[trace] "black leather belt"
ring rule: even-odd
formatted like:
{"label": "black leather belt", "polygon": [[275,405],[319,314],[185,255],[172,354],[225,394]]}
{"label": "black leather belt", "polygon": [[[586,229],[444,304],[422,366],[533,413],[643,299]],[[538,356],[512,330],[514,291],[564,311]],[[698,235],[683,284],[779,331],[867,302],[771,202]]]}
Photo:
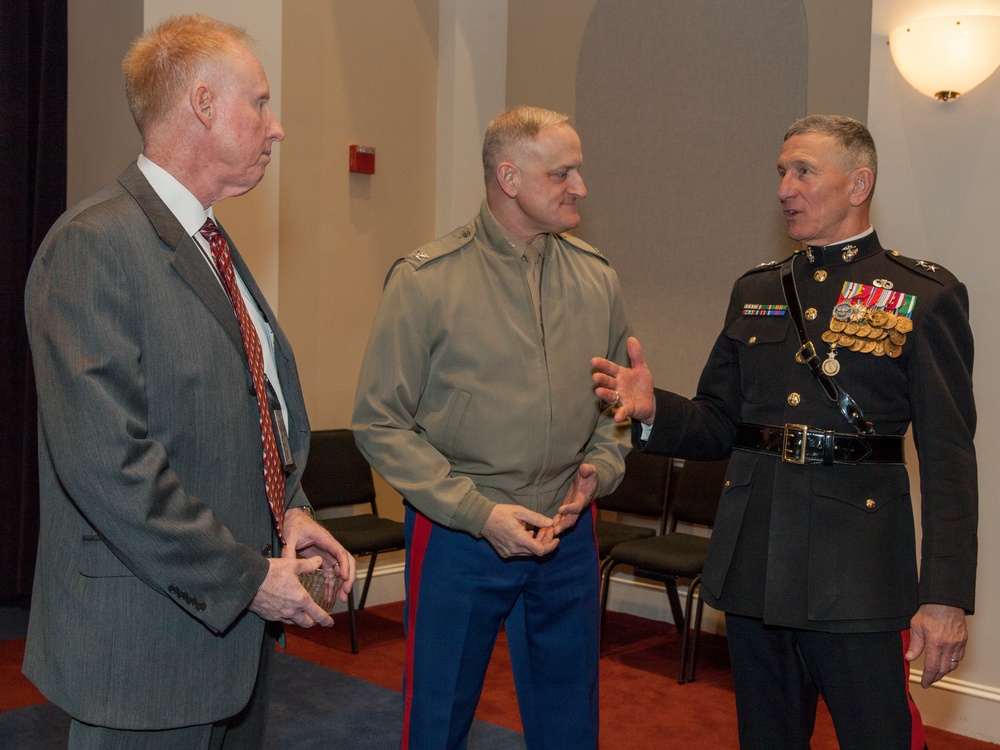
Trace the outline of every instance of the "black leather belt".
{"label": "black leather belt", "polygon": [[780,426],[740,423],[737,427],[734,448],[761,453],[777,454],[785,463],[812,464],[904,463],[904,440],[902,436],[868,435],[838,433],[805,425],[791,424]]}

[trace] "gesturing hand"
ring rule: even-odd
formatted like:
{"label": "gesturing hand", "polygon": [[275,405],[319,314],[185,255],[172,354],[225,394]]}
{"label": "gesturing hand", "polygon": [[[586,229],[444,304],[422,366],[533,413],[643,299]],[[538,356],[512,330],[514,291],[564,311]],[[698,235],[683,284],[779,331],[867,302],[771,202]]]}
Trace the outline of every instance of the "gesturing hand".
{"label": "gesturing hand", "polygon": [[655,413],[655,405],[652,374],[644,358],[640,344],[636,338],[630,336],[626,343],[631,366],[627,368],[603,358],[592,358],[591,365],[595,371],[593,379],[597,386],[595,390],[596,395],[607,403],[616,406],[615,421],[619,423],[631,417],[645,424],[652,424]]}

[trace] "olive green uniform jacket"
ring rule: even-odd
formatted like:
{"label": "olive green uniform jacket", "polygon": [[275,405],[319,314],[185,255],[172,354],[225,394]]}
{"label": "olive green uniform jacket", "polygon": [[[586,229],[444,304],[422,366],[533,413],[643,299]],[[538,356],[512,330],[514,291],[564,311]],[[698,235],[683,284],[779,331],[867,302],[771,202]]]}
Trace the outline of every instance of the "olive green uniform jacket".
{"label": "olive green uniform jacket", "polygon": [[495,503],[517,504],[550,516],[555,514],[581,462],[595,465],[599,475],[598,497],[610,492],[619,484],[630,445],[629,427],[615,424],[594,393],[589,360],[596,355],[626,364],[625,340],[630,333],[617,276],[600,252],[570,235],[547,237],[540,289],[541,320],[534,312],[523,261],[484,204],[479,216],[467,225],[399,260],[389,273],[360,374],[353,421],[357,443],[375,470],[420,512],[441,525],[478,536]]}

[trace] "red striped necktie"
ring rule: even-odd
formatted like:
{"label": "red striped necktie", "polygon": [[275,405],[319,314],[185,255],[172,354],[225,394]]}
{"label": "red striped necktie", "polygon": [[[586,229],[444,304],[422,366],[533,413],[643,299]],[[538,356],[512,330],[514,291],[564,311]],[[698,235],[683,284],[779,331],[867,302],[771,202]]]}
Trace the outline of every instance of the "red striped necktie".
{"label": "red striped necktie", "polygon": [[209,217],[199,231],[208,242],[214,260],[238,320],[258,402],[259,420],[263,449],[263,472],[268,503],[279,538],[284,544],[283,531],[285,477],[278,451],[267,397],[266,380],[260,341],[236,282],[229,246],[213,220]]}

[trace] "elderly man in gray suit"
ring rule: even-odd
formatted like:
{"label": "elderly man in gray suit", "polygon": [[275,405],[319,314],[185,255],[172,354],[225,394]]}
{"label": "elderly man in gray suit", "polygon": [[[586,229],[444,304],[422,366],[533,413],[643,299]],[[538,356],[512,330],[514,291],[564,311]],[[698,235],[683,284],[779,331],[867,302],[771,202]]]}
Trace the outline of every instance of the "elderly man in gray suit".
{"label": "elderly man in gray suit", "polygon": [[143,153],[116,181],[62,216],[43,241],[28,279],[26,312],[39,396],[41,531],[24,672],[50,700],[71,714],[70,748],[258,748],[262,742],[271,657],[282,623],[329,626],[333,621],[299,583],[298,574],[326,570],[326,594],[334,597],[339,573],[341,601],[354,583],[354,559],[315,521],[299,482],[308,451],[309,429],[292,348],[230,239],[214,222],[212,204],[252,189],[263,176],[273,144],[285,136],[269,105],[268,82],[243,30],[198,15],[170,19],[136,40],[124,62],[128,101],[143,139]]}

